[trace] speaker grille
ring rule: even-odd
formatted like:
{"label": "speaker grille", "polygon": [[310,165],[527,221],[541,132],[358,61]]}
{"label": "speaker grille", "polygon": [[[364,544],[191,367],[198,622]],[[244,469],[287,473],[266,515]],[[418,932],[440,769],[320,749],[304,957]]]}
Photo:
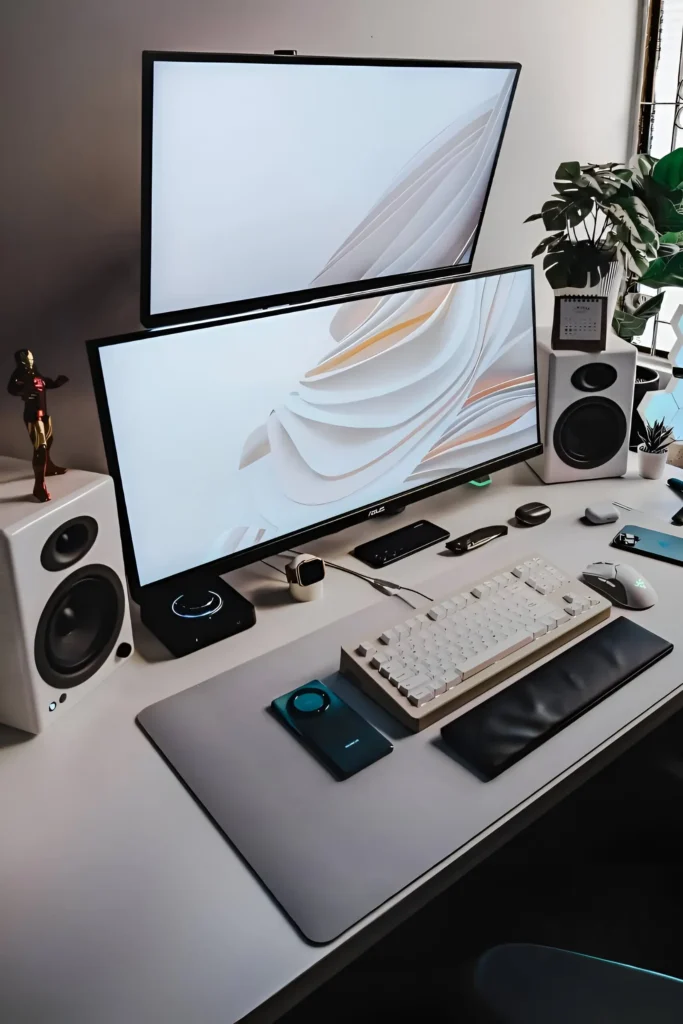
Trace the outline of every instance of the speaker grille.
{"label": "speaker grille", "polygon": [[623,412],[615,402],[603,397],[593,397],[580,400],[567,407],[557,421],[553,436],[553,442],[556,453],[565,464],[578,469],[593,469],[605,464],[617,455],[626,441],[628,426]]}
{"label": "speaker grille", "polygon": [[122,626],[125,607],[125,597],[120,579],[112,569],[103,565],[87,565],[72,573],[55,589],[42,612],[37,626],[34,649],[36,665],[41,676],[49,685],[62,689],[78,686],[92,676],[104,663],[115,646]]}

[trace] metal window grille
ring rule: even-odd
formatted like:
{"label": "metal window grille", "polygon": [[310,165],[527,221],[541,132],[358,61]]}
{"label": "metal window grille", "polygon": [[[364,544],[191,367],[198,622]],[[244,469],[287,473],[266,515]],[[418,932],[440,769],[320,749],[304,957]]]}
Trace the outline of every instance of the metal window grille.
{"label": "metal window grille", "polygon": [[[683,145],[683,0],[648,0],[644,20],[646,28],[641,75],[642,84],[638,114],[637,151],[650,153],[658,158]],[[645,333],[638,343],[638,347],[654,355],[667,357],[676,339],[670,320],[677,307],[683,302],[683,288],[667,288],[662,308],[658,317],[651,320]],[[643,289],[653,294],[655,290]]]}

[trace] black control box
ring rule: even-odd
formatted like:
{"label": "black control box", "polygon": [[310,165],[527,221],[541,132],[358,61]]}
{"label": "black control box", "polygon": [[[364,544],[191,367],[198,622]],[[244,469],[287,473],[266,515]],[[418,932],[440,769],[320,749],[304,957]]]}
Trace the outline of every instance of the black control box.
{"label": "black control box", "polygon": [[181,657],[249,628],[255,624],[256,619],[254,605],[217,575],[195,573],[185,578],[175,578],[143,588],[140,603],[141,620],[175,657]]}
{"label": "black control box", "polygon": [[449,532],[425,520],[420,520],[410,525],[388,533],[377,539],[357,546],[352,552],[354,556],[373,568],[377,569],[445,540],[449,537]]}

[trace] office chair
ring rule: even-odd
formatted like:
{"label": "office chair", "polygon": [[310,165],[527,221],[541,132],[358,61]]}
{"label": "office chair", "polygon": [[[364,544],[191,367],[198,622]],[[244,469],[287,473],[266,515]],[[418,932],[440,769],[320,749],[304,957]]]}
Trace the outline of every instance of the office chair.
{"label": "office chair", "polygon": [[511,944],[493,947],[476,961],[473,982],[477,1001],[486,1012],[485,1019],[493,1024],[681,1024],[683,1020],[683,980],[650,971],[565,950],[529,944]]}

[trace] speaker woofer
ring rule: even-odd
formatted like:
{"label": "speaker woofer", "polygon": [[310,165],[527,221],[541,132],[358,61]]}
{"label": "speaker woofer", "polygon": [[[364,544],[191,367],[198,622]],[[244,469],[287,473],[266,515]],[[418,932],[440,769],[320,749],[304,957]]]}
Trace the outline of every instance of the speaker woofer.
{"label": "speaker woofer", "polygon": [[97,537],[98,531],[97,521],[92,516],[80,516],[69,520],[58,527],[48,538],[43,546],[41,553],[41,564],[49,571],[57,571],[67,569],[82,559],[92,547]]}
{"label": "speaker woofer", "polygon": [[558,456],[565,464],[578,469],[594,469],[607,463],[618,454],[625,442],[628,428],[626,418],[620,407],[610,399],[599,397],[581,399],[567,407],[557,421],[553,436],[553,444]]}
{"label": "speaker woofer", "polygon": [[62,689],[78,686],[92,676],[105,662],[117,642],[124,618],[125,602],[123,587],[116,573],[105,565],[88,565],[72,573],[55,589],[42,612],[37,626],[34,649],[36,665],[41,676],[49,685]]}

